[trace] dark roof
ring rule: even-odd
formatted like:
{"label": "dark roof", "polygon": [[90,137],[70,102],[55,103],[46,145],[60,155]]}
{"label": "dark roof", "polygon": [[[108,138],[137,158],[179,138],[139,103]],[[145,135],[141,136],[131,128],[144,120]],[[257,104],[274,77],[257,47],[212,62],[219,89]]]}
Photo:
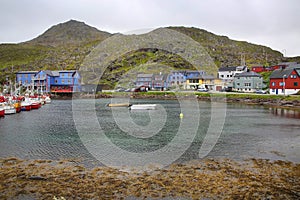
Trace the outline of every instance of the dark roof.
{"label": "dark roof", "polygon": [[219,68],[218,72],[219,71],[235,71],[237,67],[223,67]]}
{"label": "dark roof", "polygon": [[219,68],[218,72],[219,70],[219,72],[224,71],[235,71],[240,68],[240,69],[245,70],[246,66],[232,66],[228,67],[223,67]]}
{"label": "dark roof", "polygon": [[235,77],[263,77],[261,75],[255,72],[251,71],[247,72],[239,73],[235,74]]}
{"label": "dark roof", "polygon": [[274,70],[270,76],[270,80],[272,78],[283,78],[284,75],[288,76],[293,72],[291,71],[296,70],[297,74],[299,69],[300,71],[300,64],[296,64],[298,65],[295,65],[288,67],[284,69],[280,69]]}

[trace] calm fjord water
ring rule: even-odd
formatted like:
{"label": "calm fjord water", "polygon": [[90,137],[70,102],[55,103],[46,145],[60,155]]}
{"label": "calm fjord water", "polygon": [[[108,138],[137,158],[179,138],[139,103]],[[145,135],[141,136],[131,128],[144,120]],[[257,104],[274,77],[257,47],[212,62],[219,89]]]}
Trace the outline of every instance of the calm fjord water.
{"label": "calm fjord water", "polygon": [[[257,106],[253,106],[238,104],[228,104],[227,107],[225,123],[222,133],[216,145],[207,157],[216,158],[228,158],[235,159],[258,158],[276,159],[287,160],[295,162],[300,162],[300,112]],[[54,100],[51,104],[43,106],[41,109],[8,116],[4,118],[0,119],[0,157],[17,157],[25,159],[79,159],[88,165],[96,165],[101,164],[88,151],[83,144],[77,132],[73,117],[71,100]],[[99,123],[102,128],[113,143],[121,148],[131,152],[144,152],[157,150],[170,142],[177,132],[179,127],[180,121],[179,115],[180,111],[180,106],[178,102],[174,100],[132,100],[132,102],[143,103],[154,103],[163,106],[167,114],[166,122],[160,132],[149,138],[137,138],[129,135],[120,129],[115,121],[111,108],[105,106],[111,99],[96,99],[96,112]],[[211,110],[211,106],[209,102],[199,102],[200,112],[200,122],[197,135],[189,148],[176,162],[182,162],[194,159],[198,159],[198,153],[209,125]],[[143,112],[131,112],[130,117],[137,125],[146,126],[150,123],[150,118],[147,111]],[[116,108],[115,112],[129,112],[123,108]],[[82,119],[88,114],[89,110],[81,115]],[[190,116],[190,122],[193,123],[194,118]],[[92,100],[79,100],[87,103]],[[117,120],[130,120],[126,118]],[[186,131],[187,137],[190,132]]]}

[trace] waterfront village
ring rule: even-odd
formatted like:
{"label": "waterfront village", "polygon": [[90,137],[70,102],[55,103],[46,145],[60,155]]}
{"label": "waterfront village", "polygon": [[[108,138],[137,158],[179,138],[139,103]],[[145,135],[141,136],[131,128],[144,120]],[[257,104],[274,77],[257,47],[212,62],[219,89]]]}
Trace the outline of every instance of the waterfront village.
{"label": "waterfront village", "polygon": [[[167,74],[160,73],[156,74],[151,74],[141,73],[137,74],[135,80],[131,80],[133,88],[125,88],[119,87],[114,91],[126,91],[159,90],[159,91],[176,89],[187,90],[196,90],[205,92],[210,91],[230,91],[250,93],[267,93],[277,95],[286,95],[297,94],[300,90],[300,65],[295,62],[287,62],[268,67],[260,66],[251,66],[253,67],[241,66],[223,67],[219,68],[218,73],[216,77],[203,71],[181,70],[174,70]],[[96,89],[101,92],[101,86],[97,87],[94,85],[81,83],[81,78],[79,70],[67,70],[55,71],[46,70],[42,71],[20,71],[16,73],[16,77],[14,89],[14,93],[18,95],[31,91],[37,94],[45,93],[48,94],[63,94],[81,92],[98,92],[93,90]],[[10,93],[11,86],[5,85],[3,93]],[[265,81],[261,73],[269,71],[270,75]]]}
{"label": "waterfront village", "polygon": [[[188,90],[202,92],[231,92],[254,93],[263,94],[268,93],[272,95],[286,95],[299,94],[300,90],[300,65],[295,62],[287,62],[268,67],[260,66],[251,66],[253,67],[241,66],[223,67],[219,68],[217,77],[207,73],[202,70],[197,71],[187,70],[174,70],[167,74],[160,73],[156,74],[138,73],[132,83],[135,88],[124,88],[120,87],[113,90],[119,92],[136,92],[154,90],[158,91],[175,90],[179,89],[184,91]],[[40,71],[20,71],[16,73],[16,77],[15,84],[8,84],[4,86],[3,94],[0,94],[0,116],[7,114],[14,114],[22,110],[27,111],[33,109],[38,109],[41,105],[51,102],[50,95],[69,95],[80,92],[87,93],[101,92],[101,85],[82,84],[79,70],[64,70],[58,71],[42,70]],[[269,74],[268,80],[264,80],[262,73],[267,71]]]}

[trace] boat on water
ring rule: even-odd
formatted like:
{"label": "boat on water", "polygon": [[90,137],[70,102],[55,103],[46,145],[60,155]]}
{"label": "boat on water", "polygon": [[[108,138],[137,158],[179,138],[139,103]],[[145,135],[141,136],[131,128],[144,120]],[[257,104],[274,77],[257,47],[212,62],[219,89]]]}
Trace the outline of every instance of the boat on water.
{"label": "boat on water", "polygon": [[5,116],[4,105],[3,103],[0,103],[0,117],[4,117]]}
{"label": "boat on water", "polygon": [[42,102],[40,97],[36,95],[37,96],[30,96],[29,101],[30,99],[31,105],[31,109],[38,109],[42,106]]}
{"label": "boat on water", "polygon": [[155,110],[156,108],[156,104],[135,104],[131,106],[130,109],[133,110]]}
{"label": "boat on water", "polygon": [[12,101],[11,99],[11,103],[14,105],[14,109],[15,108],[17,113],[21,112],[21,101],[17,99],[13,99]]}
{"label": "boat on water", "polygon": [[31,109],[39,109],[41,107],[41,103],[37,101],[33,100],[31,100]]}
{"label": "boat on water", "polygon": [[4,109],[5,115],[14,114],[16,113],[16,109],[12,103],[6,103],[8,102],[4,103]]}
{"label": "boat on water", "polygon": [[111,103],[106,106],[111,107],[128,107],[132,105],[129,103]]}
{"label": "boat on water", "polygon": [[22,99],[21,104],[21,110],[24,111],[30,111],[31,109],[31,102],[28,96],[23,97],[20,99]]}
{"label": "boat on water", "polygon": [[44,99],[46,104],[50,104],[51,102],[51,98],[48,96],[46,96],[45,99]]}

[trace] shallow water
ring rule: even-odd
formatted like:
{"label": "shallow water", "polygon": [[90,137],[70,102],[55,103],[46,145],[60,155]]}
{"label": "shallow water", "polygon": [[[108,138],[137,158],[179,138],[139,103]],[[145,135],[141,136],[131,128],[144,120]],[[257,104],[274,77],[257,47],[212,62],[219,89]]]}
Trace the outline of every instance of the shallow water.
{"label": "shallow water", "polygon": [[[127,108],[110,108],[105,106],[111,99],[97,99],[93,105],[93,100],[77,100],[81,106],[92,104],[92,109],[86,108],[79,112],[72,112],[72,100],[55,100],[50,104],[44,106],[40,109],[13,115],[6,116],[0,120],[0,157],[17,157],[25,159],[77,159],[90,166],[98,165],[102,163],[89,148],[98,148],[92,140],[89,146],[78,133],[80,123],[74,119],[73,113],[77,113],[82,121],[91,119],[91,116],[97,116],[98,124],[111,143],[124,151],[137,154],[157,151],[171,143],[173,148],[168,149],[170,154],[166,154],[166,159],[171,159],[170,155],[175,162],[183,162],[199,158],[199,152],[210,123],[215,124],[211,120],[212,105],[208,102],[199,102],[199,106],[194,106],[192,101],[185,101],[184,104],[188,105],[183,119],[179,119],[179,114],[182,110],[179,102],[175,100],[131,100],[131,103],[154,103],[158,105],[158,110],[130,112]],[[207,157],[212,158],[228,158],[232,159],[263,158],[274,160],[286,160],[296,162],[300,162],[300,133],[299,112],[295,111],[240,104],[226,104],[225,123],[216,144],[210,152]],[[94,126],[83,127],[91,141],[97,132]],[[185,122],[184,136],[176,140],[180,125]],[[172,156],[172,150],[174,155],[179,152],[180,148],[185,149],[180,157]],[[112,149],[106,148],[102,153],[110,155]],[[197,131],[196,135],[191,134],[196,125]],[[157,162],[161,162],[165,157],[160,157]],[[198,117],[196,110],[200,113]],[[73,107],[73,110],[79,108]]]}

